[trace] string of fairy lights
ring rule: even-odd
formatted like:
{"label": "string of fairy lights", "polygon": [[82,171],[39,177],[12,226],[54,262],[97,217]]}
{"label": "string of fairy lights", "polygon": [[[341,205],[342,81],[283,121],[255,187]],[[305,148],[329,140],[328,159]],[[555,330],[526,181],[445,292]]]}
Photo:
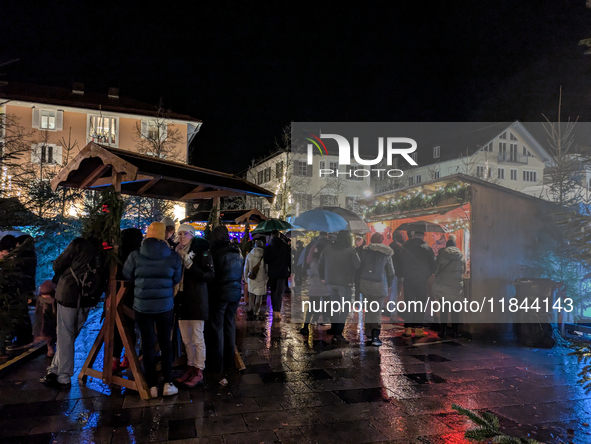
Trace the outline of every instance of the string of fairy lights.
{"label": "string of fairy lights", "polygon": [[[456,182],[441,187],[429,194],[421,190],[409,191],[407,195],[394,197],[389,200],[379,202],[371,206],[365,207],[363,215],[364,219],[379,216],[391,214],[431,208],[438,206],[443,201],[450,199],[457,203],[462,203],[470,201],[471,197],[471,189],[469,185]],[[459,230],[468,226],[462,221],[447,224],[451,227],[455,225]]]}

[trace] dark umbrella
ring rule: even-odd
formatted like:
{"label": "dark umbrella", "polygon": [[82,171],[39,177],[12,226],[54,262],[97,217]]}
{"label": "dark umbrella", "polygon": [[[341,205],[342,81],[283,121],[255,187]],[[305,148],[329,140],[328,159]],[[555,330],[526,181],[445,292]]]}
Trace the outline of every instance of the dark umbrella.
{"label": "dark umbrella", "polygon": [[370,232],[369,228],[365,222],[356,214],[352,211],[339,207],[328,206],[324,206],[319,209],[332,212],[337,214],[342,217],[347,221],[348,225],[347,230],[355,234],[364,234]]}
{"label": "dark umbrella", "polygon": [[417,221],[413,222],[405,223],[396,228],[396,231],[403,231],[426,232],[439,232],[446,233],[447,231],[445,228],[438,224],[426,221]]}
{"label": "dark umbrella", "polygon": [[287,222],[277,219],[269,219],[258,224],[256,228],[252,232],[252,234],[263,233],[269,233],[275,230],[281,231],[289,229],[293,227]]}

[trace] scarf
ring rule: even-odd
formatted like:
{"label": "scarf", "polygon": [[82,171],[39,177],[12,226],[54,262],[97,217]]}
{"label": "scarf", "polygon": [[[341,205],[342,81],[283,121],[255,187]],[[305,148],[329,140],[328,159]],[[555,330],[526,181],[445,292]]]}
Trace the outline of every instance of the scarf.
{"label": "scarf", "polygon": [[185,265],[184,267],[185,262],[185,258],[189,253],[191,245],[191,242],[187,243],[184,247],[181,246],[180,241],[174,250],[181,256],[183,265],[182,269],[182,273],[180,282],[175,286],[174,293],[175,296],[179,291],[184,291],[184,288],[183,281],[184,283]]}

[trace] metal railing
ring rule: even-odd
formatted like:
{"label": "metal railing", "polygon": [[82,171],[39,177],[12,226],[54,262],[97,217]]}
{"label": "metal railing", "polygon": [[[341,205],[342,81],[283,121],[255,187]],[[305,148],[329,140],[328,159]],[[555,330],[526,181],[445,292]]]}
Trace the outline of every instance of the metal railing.
{"label": "metal railing", "polygon": [[528,164],[528,156],[521,155],[516,153],[506,152],[500,152],[498,155],[498,162]]}

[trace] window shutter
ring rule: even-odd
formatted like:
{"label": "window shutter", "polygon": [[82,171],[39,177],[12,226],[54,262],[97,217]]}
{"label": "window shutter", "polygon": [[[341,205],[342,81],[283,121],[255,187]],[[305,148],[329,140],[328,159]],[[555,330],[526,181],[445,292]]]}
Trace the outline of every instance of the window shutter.
{"label": "window shutter", "polygon": [[144,120],[142,120],[141,123],[141,138],[145,139],[148,135],[148,122]]}
{"label": "window shutter", "polygon": [[62,110],[58,110],[56,111],[55,126],[57,131],[59,131],[63,130],[63,112]]}
{"label": "window shutter", "polygon": [[312,177],[312,165],[307,165],[307,174],[306,174],[308,177]]}
{"label": "window shutter", "polygon": [[32,110],[32,127],[35,128],[39,129],[40,121],[40,109],[34,108]]}
{"label": "window shutter", "polygon": [[53,148],[53,163],[58,165],[62,165],[62,146],[58,145],[54,145]]}
{"label": "window shutter", "polygon": [[166,123],[162,123],[160,126],[160,139],[161,141],[165,141],[167,138],[167,125]]}

